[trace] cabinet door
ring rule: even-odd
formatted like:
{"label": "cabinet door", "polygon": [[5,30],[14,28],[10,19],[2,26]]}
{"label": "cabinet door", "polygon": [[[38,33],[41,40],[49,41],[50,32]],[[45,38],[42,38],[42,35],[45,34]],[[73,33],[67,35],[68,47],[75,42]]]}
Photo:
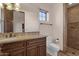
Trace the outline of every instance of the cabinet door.
{"label": "cabinet door", "polygon": [[30,46],[32,47],[28,47],[27,50],[27,56],[37,56],[38,55],[37,50],[38,49],[37,46]]}
{"label": "cabinet door", "polygon": [[13,26],[12,22],[10,22],[6,21],[5,24],[5,32],[13,32]]}
{"label": "cabinet door", "polygon": [[41,56],[46,56],[46,45],[44,43],[43,45],[39,45],[38,48],[38,55]]}

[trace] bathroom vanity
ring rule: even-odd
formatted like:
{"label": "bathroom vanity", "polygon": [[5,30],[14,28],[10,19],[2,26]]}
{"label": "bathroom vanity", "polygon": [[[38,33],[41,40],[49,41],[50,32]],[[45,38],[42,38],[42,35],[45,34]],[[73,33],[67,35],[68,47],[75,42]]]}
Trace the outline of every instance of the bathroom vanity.
{"label": "bathroom vanity", "polygon": [[1,39],[0,42],[0,49],[1,51],[0,52],[4,54],[2,55],[7,54],[9,56],[46,56],[46,36],[36,35],[32,35],[28,36],[29,35],[25,36],[22,36],[10,38],[5,39]]}
{"label": "bathroom vanity", "polygon": [[[1,9],[0,13],[1,11],[0,22],[1,20],[0,25],[0,55],[6,56],[4,55],[11,56],[46,56],[46,36],[41,35],[37,33],[38,34],[32,32],[31,34],[30,32],[30,36],[28,32],[28,34],[26,34],[27,30],[25,33],[25,13],[21,11],[9,10],[6,8],[7,6],[8,5],[4,4],[4,8],[2,9]],[[34,32],[38,32],[36,31],[34,30]],[[14,5],[13,2],[12,5]]]}

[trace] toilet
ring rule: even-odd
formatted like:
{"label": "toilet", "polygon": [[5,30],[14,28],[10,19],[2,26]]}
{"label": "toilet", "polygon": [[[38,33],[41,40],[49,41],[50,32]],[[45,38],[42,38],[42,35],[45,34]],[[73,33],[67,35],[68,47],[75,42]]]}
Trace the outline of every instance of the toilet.
{"label": "toilet", "polygon": [[59,53],[60,48],[58,44],[58,41],[55,42],[49,41],[47,43],[47,53],[52,56],[57,56],[58,51]]}
{"label": "toilet", "polygon": [[51,44],[47,44],[47,53],[53,56],[57,56],[57,54],[60,49],[58,45],[54,43],[49,43]]}

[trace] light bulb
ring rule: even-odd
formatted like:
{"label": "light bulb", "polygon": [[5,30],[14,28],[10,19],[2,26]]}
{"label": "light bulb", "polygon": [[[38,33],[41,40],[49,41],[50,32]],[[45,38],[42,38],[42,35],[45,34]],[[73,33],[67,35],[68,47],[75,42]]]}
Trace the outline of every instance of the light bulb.
{"label": "light bulb", "polygon": [[10,6],[5,7],[9,10],[12,10],[12,7]]}
{"label": "light bulb", "polygon": [[15,10],[18,11],[19,11],[19,8],[16,7]]}
{"label": "light bulb", "polygon": [[73,3],[68,3],[70,5]]}
{"label": "light bulb", "polygon": [[19,11],[20,7],[20,4],[19,3],[15,3],[15,10],[18,11]]}
{"label": "light bulb", "polygon": [[19,3],[15,3],[16,6],[20,6],[20,4]]}
{"label": "light bulb", "polygon": [[0,3],[0,8],[4,8],[2,3]]}
{"label": "light bulb", "polygon": [[6,8],[9,10],[10,10],[14,9],[12,8],[12,4],[10,3],[8,3]]}

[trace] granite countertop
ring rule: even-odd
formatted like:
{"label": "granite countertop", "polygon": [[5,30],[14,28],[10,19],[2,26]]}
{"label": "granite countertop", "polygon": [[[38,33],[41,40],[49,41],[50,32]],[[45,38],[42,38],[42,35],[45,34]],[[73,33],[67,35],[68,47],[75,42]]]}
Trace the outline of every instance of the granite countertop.
{"label": "granite countertop", "polygon": [[9,43],[18,41],[27,40],[35,39],[40,38],[47,37],[43,35],[23,35],[25,36],[20,36],[8,38],[0,38],[0,44]]}

